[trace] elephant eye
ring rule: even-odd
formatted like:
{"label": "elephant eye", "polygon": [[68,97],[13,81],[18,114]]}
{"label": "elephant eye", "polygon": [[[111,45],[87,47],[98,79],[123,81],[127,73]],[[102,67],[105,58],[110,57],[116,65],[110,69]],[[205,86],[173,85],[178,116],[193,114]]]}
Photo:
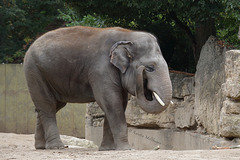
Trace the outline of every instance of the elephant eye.
{"label": "elephant eye", "polygon": [[146,66],[146,69],[144,69],[148,72],[154,72],[155,71],[154,66]]}

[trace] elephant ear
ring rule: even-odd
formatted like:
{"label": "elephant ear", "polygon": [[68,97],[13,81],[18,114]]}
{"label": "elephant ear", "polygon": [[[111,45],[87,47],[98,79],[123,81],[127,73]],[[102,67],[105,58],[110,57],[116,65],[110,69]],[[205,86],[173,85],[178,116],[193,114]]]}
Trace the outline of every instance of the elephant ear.
{"label": "elephant ear", "polygon": [[123,73],[126,71],[129,65],[131,57],[132,57],[129,51],[129,46],[133,44],[131,41],[118,41],[120,42],[116,42],[112,47],[110,51],[110,62],[116,67]]}

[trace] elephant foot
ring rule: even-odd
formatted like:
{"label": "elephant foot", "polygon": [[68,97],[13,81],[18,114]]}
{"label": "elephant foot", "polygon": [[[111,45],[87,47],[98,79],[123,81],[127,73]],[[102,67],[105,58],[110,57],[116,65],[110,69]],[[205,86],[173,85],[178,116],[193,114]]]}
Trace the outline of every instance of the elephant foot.
{"label": "elephant foot", "polygon": [[44,136],[40,136],[37,134],[35,134],[35,148],[38,149],[45,149],[46,142],[44,138],[42,137]]}
{"label": "elephant foot", "polygon": [[114,144],[110,144],[112,145],[102,145],[99,147],[99,151],[103,151],[116,150],[116,148]]}
{"label": "elephant foot", "polygon": [[46,143],[45,148],[48,149],[64,149],[65,147],[61,140],[59,139],[55,139],[57,140],[53,140],[51,141]]}
{"label": "elephant foot", "polygon": [[35,143],[35,148],[38,149],[45,149],[45,141],[40,141],[36,140]]}
{"label": "elephant foot", "polygon": [[132,150],[132,149],[129,144],[120,144],[122,145],[117,145],[116,150]]}
{"label": "elephant foot", "polygon": [[99,151],[103,151],[116,150],[132,150],[132,148],[128,145],[130,144],[126,144],[122,145],[118,145],[116,148],[115,145],[102,145],[99,147]]}

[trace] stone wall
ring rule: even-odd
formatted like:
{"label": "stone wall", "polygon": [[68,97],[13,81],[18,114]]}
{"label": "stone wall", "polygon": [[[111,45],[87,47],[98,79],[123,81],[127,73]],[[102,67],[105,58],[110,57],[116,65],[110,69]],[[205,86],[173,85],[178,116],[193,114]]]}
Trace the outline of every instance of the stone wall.
{"label": "stone wall", "polygon": [[[136,97],[132,96],[129,96],[128,106],[125,113],[128,126],[143,128],[157,128],[172,129],[177,127],[185,129],[186,128],[193,128],[197,125],[193,118],[194,100],[194,77],[187,74],[174,73],[170,73],[170,77],[172,81],[173,89],[173,100],[174,104],[170,104],[170,105],[166,110],[159,114],[153,114],[147,113],[141,109],[138,105],[136,101]],[[104,114],[100,107],[95,103],[89,103],[87,106],[86,125],[96,127],[102,127],[103,124]],[[190,113],[186,116],[182,116],[185,112]]]}
{"label": "stone wall", "polygon": [[[223,47],[218,45],[218,41],[215,37],[211,36],[203,47],[201,53],[195,76],[187,74],[175,72],[170,74],[173,87],[173,100],[174,104],[171,104],[166,110],[159,114],[150,114],[145,112],[137,105],[135,97],[130,96],[126,112],[126,119],[129,126],[137,128],[154,129],[174,130],[178,132],[182,132],[189,131],[198,134],[218,136],[234,138],[240,138],[240,50],[232,50],[228,51]],[[90,127],[93,132],[93,127],[101,128],[103,124],[104,114],[95,102],[87,105],[87,123],[86,127]]]}
{"label": "stone wall", "polygon": [[181,128],[192,128],[195,124],[191,117],[187,116],[181,117],[181,113],[186,111],[187,110],[191,110],[194,106],[193,107],[194,98],[193,100],[194,88],[194,77],[184,74],[170,73],[170,77],[172,82],[173,88],[173,100],[174,104],[171,104],[166,110],[159,114],[150,114],[145,112],[137,105],[135,97],[131,97],[128,104],[126,112],[126,117],[128,125],[136,127],[151,128],[159,128],[170,129],[178,127]]}
{"label": "stone wall", "polygon": [[228,137],[240,137],[240,50],[236,51],[237,50],[233,50],[226,52],[225,65],[225,81],[223,85],[222,83],[222,88],[224,99],[223,104],[220,115],[219,128],[219,133],[221,136]]}

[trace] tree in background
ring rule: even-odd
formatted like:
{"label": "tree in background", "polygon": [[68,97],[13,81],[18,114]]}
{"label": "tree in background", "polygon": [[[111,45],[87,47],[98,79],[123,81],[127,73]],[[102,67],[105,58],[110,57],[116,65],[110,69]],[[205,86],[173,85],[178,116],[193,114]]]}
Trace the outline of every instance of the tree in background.
{"label": "tree in background", "polygon": [[224,7],[224,11],[219,13],[220,18],[218,18],[216,23],[217,31],[217,35],[219,39],[226,41],[228,45],[233,45],[235,49],[236,48],[240,48],[240,43],[237,37],[238,28],[240,23],[240,1],[238,0],[222,0],[223,2]]}
{"label": "tree in background", "polygon": [[22,62],[25,52],[29,45],[37,35],[45,32],[50,29],[45,27],[52,23],[56,23],[56,16],[58,13],[55,8],[62,8],[63,6],[61,1],[57,0],[47,0],[43,1],[35,0],[2,0],[0,3],[0,62],[10,63],[13,62],[17,63],[18,62]]}
{"label": "tree in background", "polygon": [[[185,35],[177,34],[177,36],[182,36],[183,40],[187,37],[193,53],[195,64],[197,64],[200,54],[201,49],[204,44],[210,35],[216,35],[218,30],[219,37],[226,39],[230,36],[230,31],[236,38],[237,28],[232,25],[239,24],[240,20],[239,18],[240,2],[239,0],[194,0],[190,1],[180,0],[166,0],[158,1],[140,0],[142,1],[134,0],[115,0],[111,1],[105,0],[100,1],[96,0],[83,0],[80,2],[70,0],[70,5],[76,8],[79,12],[79,14],[83,15],[96,13],[98,15],[107,15],[109,24],[118,25],[124,27],[141,29],[142,30],[147,30],[157,21],[161,20],[164,24],[164,25],[172,28],[172,31],[179,32],[180,29]],[[223,29],[228,24],[229,30]],[[175,36],[176,39],[181,40],[181,38]],[[223,25],[221,20],[224,20]],[[236,32],[233,34],[232,31]],[[158,23],[162,25],[163,23]],[[162,29],[161,26],[158,27]]]}
{"label": "tree in background", "polygon": [[65,3],[65,8],[63,10],[59,9],[58,8],[59,16],[58,14],[57,18],[62,20],[66,22],[67,22],[66,25],[67,27],[74,26],[79,26],[77,25],[86,26],[95,27],[100,28],[107,27],[107,24],[106,26],[104,18],[101,17],[96,15],[95,12],[93,15],[87,14],[89,15],[83,16],[83,17],[78,14],[74,9],[66,4]]}
{"label": "tree in background", "polygon": [[0,2],[0,62],[22,62],[22,58],[29,45],[36,37],[49,30],[62,26],[84,25],[98,27],[115,26],[119,26],[131,29],[148,31],[156,35],[160,44],[164,56],[170,66],[175,69],[184,71],[193,72],[198,61],[202,47],[210,35],[217,35],[221,40],[225,40],[231,45],[240,48],[239,42],[237,38],[237,34],[240,20],[240,0],[193,0],[189,1],[179,0],[164,0],[158,1],[140,0],[114,0],[110,1],[106,0],[83,0],[79,1],[71,0],[48,0],[44,1],[32,0],[4,0]]}
{"label": "tree in background", "polygon": [[240,39],[240,27],[239,25],[238,37],[239,41]]}

